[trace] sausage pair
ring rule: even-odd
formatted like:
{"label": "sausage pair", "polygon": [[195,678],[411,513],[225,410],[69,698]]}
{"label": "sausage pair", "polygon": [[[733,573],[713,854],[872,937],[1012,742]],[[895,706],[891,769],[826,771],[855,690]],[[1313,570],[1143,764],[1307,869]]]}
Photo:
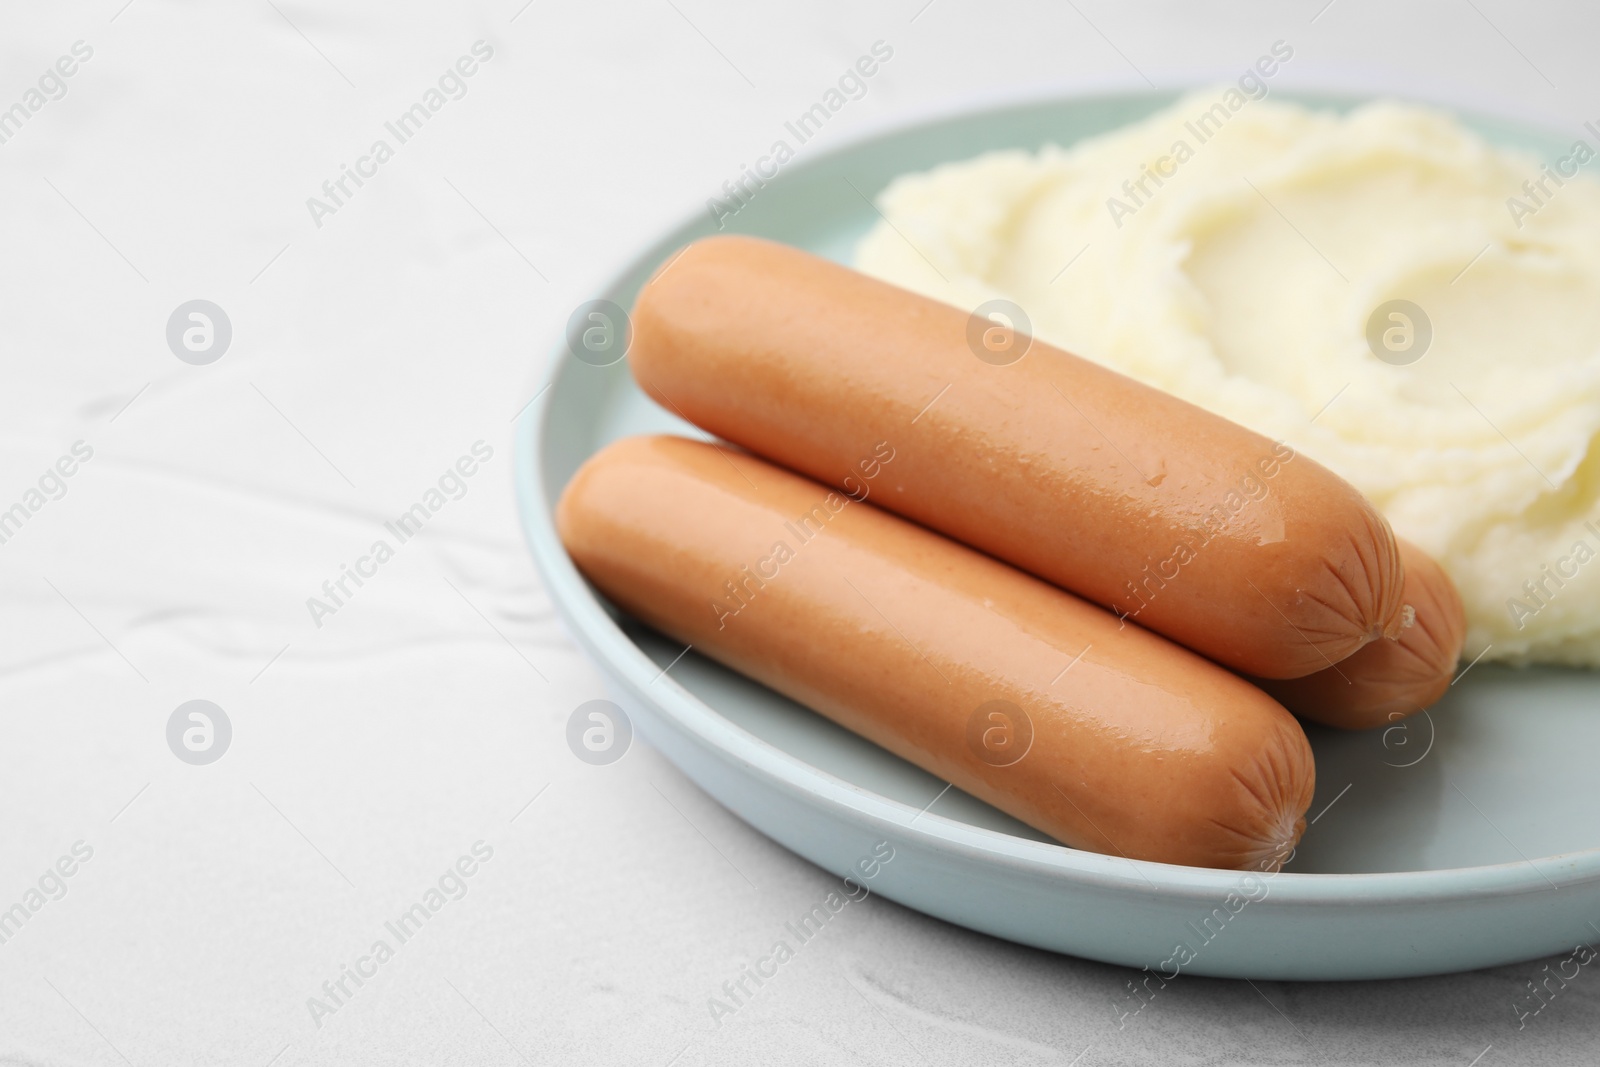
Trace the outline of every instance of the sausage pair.
{"label": "sausage pair", "polygon": [[[688,420],[827,486],[719,447],[665,438],[621,442],[592,459],[566,489],[559,511],[562,536],[580,569],[619,606],[1072,845],[1168,862],[1275,870],[1298,838],[1315,777],[1300,728],[1275,701],[1198,654],[1255,677],[1304,715],[1349,726],[1410,701],[1426,658],[1442,659],[1450,643],[1448,580],[1428,560],[1407,570],[1389,526],[1353,488],[1308,459],[1184,402],[1037,342],[1008,366],[982,357],[969,339],[991,328],[971,316],[779,245],[726,237],[689,246],[646,286],[635,308],[632,371],[648,393]],[[866,457],[877,457],[872,499],[903,520],[857,502]]]}
{"label": "sausage pair", "polygon": [[1412,545],[1403,552],[1382,516],[1349,484],[1304,456],[1179,399],[995,324],[788,247],[742,236],[698,241],[670,260],[638,296],[631,367],[646,393],[696,425],[796,471],[848,491],[853,463],[876,441],[891,441],[900,456],[875,502],[1059,585],[1266,685],[1296,713],[1329,725],[1356,728],[1389,722],[1438,698],[1458,657],[1465,628],[1459,598],[1442,570]]}

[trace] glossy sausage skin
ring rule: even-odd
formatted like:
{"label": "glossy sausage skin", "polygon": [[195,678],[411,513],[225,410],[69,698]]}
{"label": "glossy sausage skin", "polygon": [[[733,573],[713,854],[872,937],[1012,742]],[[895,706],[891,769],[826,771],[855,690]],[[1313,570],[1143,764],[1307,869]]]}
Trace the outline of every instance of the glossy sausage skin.
{"label": "glossy sausage skin", "polygon": [[1404,568],[1404,602],[1414,613],[1414,620],[1396,639],[1373,642],[1335,666],[1300,679],[1259,682],[1264,689],[1301,718],[1346,730],[1382,727],[1420,711],[1440,699],[1450,687],[1465,639],[1466,626],[1462,601],[1451,580],[1433,559],[1410,542],[1398,541]]}
{"label": "glossy sausage skin", "polygon": [[1287,858],[1301,833],[1315,783],[1311,750],[1297,721],[1257,687],[1192,653],[1016,569],[872,506],[901,457],[888,445],[877,452],[875,478],[862,478],[863,503],[743,453],[677,437],[638,437],[617,442],[590,459],[568,484],[558,507],[559,534],[580,571],[621,609],[721,663],[750,676],[1072,847],[1185,865],[1272,871]]}
{"label": "glossy sausage skin", "polygon": [[990,322],[786,246],[742,237],[715,237],[690,245],[662,268],[637,297],[630,362],[639,385],[663,406],[712,433],[810,477],[841,487],[854,462],[882,439],[900,455],[878,499],[881,505],[1038,575],[1244,673],[1269,678],[1300,677],[1328,667],[1401,623],[1401,565],[1389,525],[1353,487],[1306,457],[1177,398],[1034,340],[1019,361],[1002,367],[975,356]]}

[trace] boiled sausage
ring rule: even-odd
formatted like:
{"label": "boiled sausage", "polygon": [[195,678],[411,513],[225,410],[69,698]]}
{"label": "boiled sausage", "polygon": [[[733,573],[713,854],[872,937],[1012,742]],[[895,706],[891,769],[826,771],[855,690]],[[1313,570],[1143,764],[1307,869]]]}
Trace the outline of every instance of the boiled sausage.
{"label": "boiled sausage", "polygon": [[1301,833],[1314,785],[1312,754],[1298,722],[1259,688],[1189,651],[1019,570],[875,507],[873,501],[895,492],[894,468],[907,457],[888,441],[870,442],[849,469],[857,490],[851,497],[750,456],[715,445],[671,437],[637,437],[615,443],[585,462],[565,489],[556,512],[561,539],[581,572],[621,609],[700,652],[765,684],[1070,846],[1134,858],[1208,867],[1273,870],[1286,859]]}
{"label": "boiled sausage", "polygon": [[[662,267],[636,299],[630,363],[638,384],[664,407],[712,433],[803,474],[842,489],[857,459],[885,440],[899,456],[875,498],[881,505],[1022,568],[1239,671],[1267,678],[1301,677],[1337,663],[1400,625],[1402,569],[1392,533],[1382,516],[1348,483],[1291,449],[1156,389],[958,310],[783,245],[742,237],[718,237],[694,243]],[[1021,358],[1001,366],[989,353],[1008,344],[1027,348]]]}

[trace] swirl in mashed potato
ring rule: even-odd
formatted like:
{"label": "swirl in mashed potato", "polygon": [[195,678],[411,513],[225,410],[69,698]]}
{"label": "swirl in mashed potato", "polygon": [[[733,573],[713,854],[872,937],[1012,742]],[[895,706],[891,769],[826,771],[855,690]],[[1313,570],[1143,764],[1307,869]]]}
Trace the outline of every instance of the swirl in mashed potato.
{"label": "swirl in mashed potato", "polygon": [[[1380,102],[1343,115],[1272,101],[1251,102],[1199,140],[1194,122],[1217,102],[1216,92],[1195,94],[1135,125],[1061,149],[999,152],[896,179],[878,200],[885,219],[858,245],[858,268],[969,310],[993,298],[1011,299],[1026,312],[1034,334],[1290,444],[1349,479],[1382,509],[1398,532],[1437,557],[1460,588],[1470,624],[1466,655],[1507,661],[1600,665],[1600,335],[1600,183],[1590,177],[1596,132],[1544,160],[1497,148],[1444,112]],[[1380,360],[1367,338],[1375,313],[1394,300],[1410,301],[1426,318],[1379,315],[1373,335],[1415,350]]]}

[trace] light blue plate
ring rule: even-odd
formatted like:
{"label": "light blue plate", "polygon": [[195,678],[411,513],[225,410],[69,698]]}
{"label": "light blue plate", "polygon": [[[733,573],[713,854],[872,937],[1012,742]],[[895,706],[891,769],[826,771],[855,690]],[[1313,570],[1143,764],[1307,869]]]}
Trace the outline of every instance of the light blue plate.
{"label": "light blue plate", "polygon": [[[622,705],[653,744],[713,796],[767,835],[828,870],[844,875],[882,839],[896,852],[872,882],[874,891],[939,918],[1025,944],[1116,963],[1217,976],[1281,979],[1385,978],[1462,970],[1547,955],[1600,938],[1600,809],[1592,755],[1600,750],[1600,679],[1590,673],[1475,667],[1429,715],[1390,730],[1355,735],[1310,729],[1319,774],[1314,818],[1290,870],[1257,884],[1232,873],[1108,857],[1061,846],[944,783],[753,682],[690,653],[664,672],[681,648],[614,615],[578,574],[556,537],[551,507],[582,460],[618,436],[661,430],[704,436],[647,401],[630,380],[626,361],[602,369],[573,359],[562,345],[547,389],[517,425],[517,479],[522,518],[533,554],[556,605]],[[993,149],[1063,144],[1137,120],[1173,100],[1173,94],[1152,93],[1049,101],[957,116],[881,135],[793,163],[727,225],[842,260],[877,218],[868,202],[893,176]],[[629,308],[640,285],[676,248],[715,229],[703,212],[635,258],[599,296]],[[1492,139],[1554,157],[1567,139],[1499,120],[1462,116]],[[1346,109],[1358,100],[1302,95],[1304,103]]]}

